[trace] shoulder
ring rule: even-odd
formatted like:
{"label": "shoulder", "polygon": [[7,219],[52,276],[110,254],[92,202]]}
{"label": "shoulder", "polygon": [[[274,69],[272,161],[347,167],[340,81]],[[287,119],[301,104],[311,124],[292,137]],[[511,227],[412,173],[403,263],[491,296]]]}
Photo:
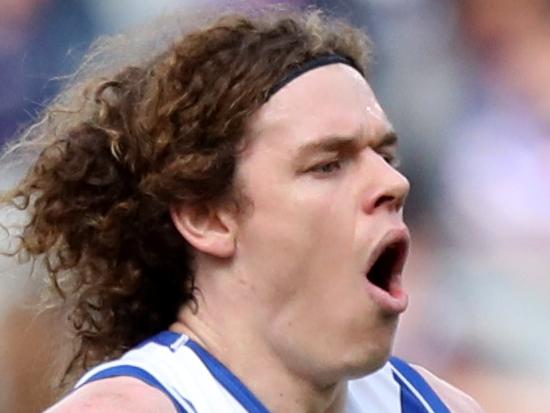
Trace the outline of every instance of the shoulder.
{"label": "shoulder", "polygon": [[176,413],[176,409],[169,398],[161,391],[132,377],[116,377],[96,381],[87,384],[74,391],[43,413],[90,413],[94,412],[111,413],[152,413],[157,412]]}
{"label": "shoulder", "polygon": [[417,370],[435,391],[452,412],[463,413],[484,413],[484,411],[478,403],[470,396],[443,380],[433,374],[423,367],[417,365],[413,365],[414,369]]}

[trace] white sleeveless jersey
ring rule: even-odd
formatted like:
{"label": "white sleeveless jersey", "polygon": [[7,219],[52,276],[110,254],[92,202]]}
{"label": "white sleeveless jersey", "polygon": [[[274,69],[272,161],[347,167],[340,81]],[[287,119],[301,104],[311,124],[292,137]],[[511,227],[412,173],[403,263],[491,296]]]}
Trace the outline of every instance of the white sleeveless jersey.
{"label": "white sleeveless jersey", "polygon": [[[76,385],[77,388],[95,380],[120,376],[134,377],[164,392],[173,402],[178,413],[269,413],[269,411],[255,395],[232,373],[220,362],[198,344],[184,335],[166,331],[155,336],[125,354],[119,359],[99,365],[84,375]],[[380,370],[363,378],[349,381],[346,413],[451,413],[448,409],[418,372],[405,362],[393,356]]]}

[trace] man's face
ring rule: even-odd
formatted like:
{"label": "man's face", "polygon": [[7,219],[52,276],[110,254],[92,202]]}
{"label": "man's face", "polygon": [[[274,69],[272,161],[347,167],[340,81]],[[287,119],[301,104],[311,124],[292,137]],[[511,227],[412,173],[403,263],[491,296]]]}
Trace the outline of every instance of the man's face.
{"label": "man's face", "polygon": [[299,374],[315,375],[325,381],[368,373],[380,367],[389,355],[399,313],[407,306],[407,294],[401,289],[400,276],[408,245],[408,231],[402,220],[402,205],[409,188],[408,181],[387,162],[394,155],[395,143],[391,127],[367,82],[356,70],[343,64],[334,64],[312,70],[292,81],[272,97],[250,121],[250,142],[238,165],[237,180],[252,205],[238,229],[235,267],[243,281],[249,284],[253,292],[258,326],[273,353]]}

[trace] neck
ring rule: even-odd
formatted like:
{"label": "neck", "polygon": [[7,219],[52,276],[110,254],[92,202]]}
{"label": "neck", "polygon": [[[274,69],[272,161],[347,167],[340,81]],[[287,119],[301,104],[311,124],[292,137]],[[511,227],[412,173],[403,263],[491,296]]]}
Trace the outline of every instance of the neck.
{"label": "neck", "polygon": [[254,313],[251,309],[250,302],[241,300],[237,303],[228,299],[209,299],[202,294],[197,294],[197,306],[187,306],[182,309],[177,322],[172,325],[171,330],[185,334],[202,346],[221,362],[246,385],[253,394],[272,412],[311,412],[338,413],[344,411],[347,385],[345,381],[328,385],[322,385],[295,371],[285,363],[258,333],[262,328],[255,328]]}

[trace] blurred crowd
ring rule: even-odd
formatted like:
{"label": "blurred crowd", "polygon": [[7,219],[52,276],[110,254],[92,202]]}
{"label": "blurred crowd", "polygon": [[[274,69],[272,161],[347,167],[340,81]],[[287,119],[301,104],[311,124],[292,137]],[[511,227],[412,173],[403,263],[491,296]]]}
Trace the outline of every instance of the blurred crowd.
{"label": "blurred crowd", "polygon": [[[550,4],[549,0],[389,0],[309,1],[286,1],[317,6],[367,28],[376,46],[371,82],[401,138],[402,167],[413,186],[406,212],[413,237],[413,247],[405,278],[412,297],[410,309],[403,318],[396,345],[396,353],[426,367],[475,396],[488,412],[550,412],[550,253],[550,134]],[[23,125],[30,123],[62,84],[62,79],[76,68],[91,41],[99,35],[118,32],[177,7],[195,7],[200,1],[183,0],[113,1],[103,0],[0,0],[0,142],[8,142]],[[0,370],[0,411],[35,412],[49,400],[48,385],[53,349],[58,349],[63,337],[54,314],[35,315],[30,304],[37,288],[14,263],[2,262],[0,282]],[[16,178],[3,170],[0,188]]]}

